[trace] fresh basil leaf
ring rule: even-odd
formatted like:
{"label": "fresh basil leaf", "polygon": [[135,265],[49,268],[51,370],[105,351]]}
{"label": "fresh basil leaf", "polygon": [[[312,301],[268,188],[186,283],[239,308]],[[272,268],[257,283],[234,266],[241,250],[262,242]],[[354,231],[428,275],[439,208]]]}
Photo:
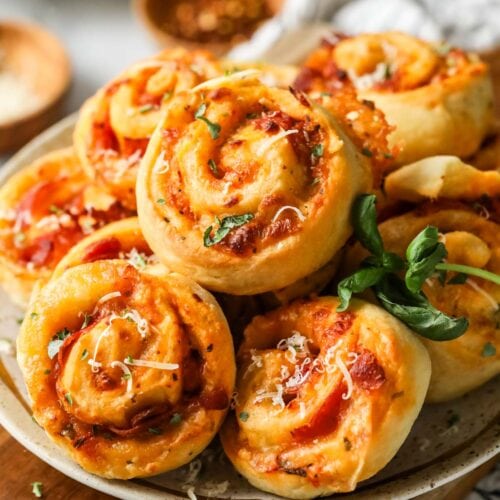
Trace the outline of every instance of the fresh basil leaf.
{"label": "fresh basil leaf", "polygon": [[360,293],[376,284],[385,274],[387,272],[382,268],[370,267],[359,269],[352,275],[340,281],[337,288],[337,292],[341,302],[337,308],[337,312],[345,311],[348,307],[353,293]]}
{"label": "fresh basil leaf", "polygon": [[408,264],[408,268],[405,277],[405,281],[408,289],[415,293],[421,290],[423,283],[435,272],[435,268],[438,263],[442,262],[447,255],[446,247],[438,239],[438,229],[432,226],[428,226],[417,235],[408,246],[406,253]]}
{"label": "fresh basil leaf", "polygon": [[468,329],[468,321],[464,318],[454,318],[446,315],[432,306],[423,294],[410,291],[402,280],[394,275],[387,275],[378,282],[374,288],[375,293],[382,306],[389,312],[398,318],[412,330],[426,338],[436,341],[452,340],[461,336]]}
{"label": "fresh basil leaf", "polygon": [[402,270],[405,268],[405,264],[402,258],[395,254],[391,252],[383,252],[381,262],[384,269],[389,272],[397,272]]}
{"label": "fresh basil leaf", "polygon": [[352,208],[352,222],[355,234],[357,238],[364,247],[377,257],[382,257],[384,249],[382,239],[377,226],[377,216],[375,207],[376,201],[376,195],[364,194],[357,197]]}
{"label": "fresh basil leaf", "polygon": [[250,213],[245,214],[225,217],[221,220],[217,218],[217,222],[219,223],[219,227],[212,238],[211,234],[214,226],[209,226],[205,231],[203,237],[204,246],[207,247],[213,246],[223,240],[229,233],[231,229],[239,227],[245,224],[254,218],[254,215]]}

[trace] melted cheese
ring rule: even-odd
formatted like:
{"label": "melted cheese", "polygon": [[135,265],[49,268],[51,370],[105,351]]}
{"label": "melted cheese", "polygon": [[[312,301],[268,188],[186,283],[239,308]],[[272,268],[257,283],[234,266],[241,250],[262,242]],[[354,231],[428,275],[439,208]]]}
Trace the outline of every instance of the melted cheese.
{"label": "melted cheese", "polygon": [[296,213],[298,218],[303,222],[306,218],[299,208],[298,208],[294,206],[287,205],[282,207],[277,211],[272,220],[273,223],[278,219],[283,212],[287,210],[291,210],[295,212]]}
{"label": "melted cheese", "polygon": [[273,144],[290,135],[298,133],[299,131],[295,129],[292,129],[287,131],[282,130],[277,134],[261,142],[258,148],[257,153],[261,155],[270,148]]}

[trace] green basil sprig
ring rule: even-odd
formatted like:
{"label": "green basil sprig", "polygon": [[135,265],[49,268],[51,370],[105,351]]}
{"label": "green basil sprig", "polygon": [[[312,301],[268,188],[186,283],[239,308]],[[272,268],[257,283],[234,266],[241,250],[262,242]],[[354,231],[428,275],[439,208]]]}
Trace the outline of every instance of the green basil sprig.
{"label": "green basil sprig", "polygon": [[246,214],[224,217],[222,220],[217,217],[216,219],[219,225],[213,237],[211,235],[213,228],[211,224],[204,232],[203,238],[204,246],[207,247],[213,246],[223,240],[233,228],[239,227],[245,224],[254,218],[253,213],[246,213]]}
{"label": "green basil sprig", "polygon": [[[446,247],[439,240],[438,229],[431,226],[427,227],[417,235],[407,248],[405,261],[395,254],[385,251],[382,239],[377,227],[375,203],[377,197],[365,194],[358,197],[355,201],[352,212],[352,221],[356,238],[372,254],[361,263],[361,268],[338,284],[338,294],[340,301],[337,311],[343,311],[347,309],[353,293],[360,293],[369,288],[373,290],[380,304],[414,331],[427,338],[438,341],[451,340],[461,336],[468,328],[467,318],[456,318],[448,316],[432,306],[421,289],[425,280],[437,273],[441,275],[443,285],[446,271],[462,273],[456,283],[463,283],[463,274],[474,275],[500,284],[500,276],[485,270],[463,265],[443,262],[447,255]],[[396,273],[405,270],[404,281]]]}

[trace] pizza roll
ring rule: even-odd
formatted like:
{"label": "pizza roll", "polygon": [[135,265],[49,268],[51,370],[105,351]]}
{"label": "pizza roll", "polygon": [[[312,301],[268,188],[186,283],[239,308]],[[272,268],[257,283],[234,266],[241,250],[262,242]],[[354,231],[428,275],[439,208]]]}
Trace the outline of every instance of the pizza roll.
{"label": "pizza roll", "polygon": [[350,209],[356,195],[372,188],[372,173],[369,163],[355,148],[330,113],[294,92],[265,86],[243,72],[204,83],[189,92],[179,94],[172,99],[151,141],[139,171],[137,190],[139,219],[145,238],[160,260],[169,268],[187,275],[211,290],[238,295],[251,295],[285,287],[321,268],[339,251],[351,233]]}
{"label": "pizza roll", "polygon": [[156,56],[135,64],[110,82],[86,102],[82,108],[74,133],[74,144],[79,157],[87,173],[105,186],[119,199],[131,208],[135,208],[135,184],[138,166],[147,146],[150,137],[159,120],[162,108],[176,92],[193,87],[208,78],[212,78],[220,74],[220,69],[216,60],[210,53],[203,51],[189,52],[181,48],[166,50]]}
{"label": "pizza roll", "polygon": [[235,414],[228,417],[221,431],[221,440],[226,453],[236,469],[257,488],[290,498],[309,498],[354,490],[358,482],[370,477],[385,466],[405,440],[422,406],[430,377],[429,356],[420,342],[402,323],[381,308],[355,299],[347,312],[337,313],[338,298],[322,297],[313,300],[296,302],[265,315],[256,317],[245,331],[245,339],[238,352],[239,367],[235,397]]}
{"label": "pizza roll", "polygon": [[[153,475],[176,468],[190,461],[205,448],[216,434],[229,406],[234,383],[235,369],[232,339],[224,316],[212,296],[196,284],[179,275],[138,269],[123,260],[102,260],[68,269],[58,278],[49,282],[38,295],[36,303],[31,305],[18,337],[18,359],[32,402],[33,415],[49,436],[86,470],[103,477],[124,479]],[[224,360],[224,369],[220,370],[220,360]]]}
{"label": "pizza roll", "polygon": [[489,134],[485,138],[482,143],[479,150],[473,155],[467,159],[467,163],[481,170],[495,170],[500,171],[500,121],[497,120]]}
{"label": "pizza roll", "polygon": [[72,248],[59,263],[52,274],[51,279],[56,279],[68,269],[78,265],[103,260],[121,259],[126,260],[135,267],[141,269],[158,264],[158,259],[153,254],[143,236],[137,218],[134,217],[111,223],[98,230],[81,241]]}
{"label": "pizza roll", "polygon": [[334,36],[324,42],[305,62],[295,84],[299,89],[315,94],[326,91],[334,94],[347,85],[354,85],[361,99],[371,101],[384,113],[389,123],[395,127],[390,137],[390,144],[402,147],[393,167],[410,163],[429,156],[440,155],[453,155],[464,157],[475,152],[491,126],[493,115],[493,94],[488,68],[477,56],[446,45],[434,45],[396,31],[375,34],[362,34],[354,37]]}
{"label": "pizza roll", "polygon": [[261,83],[271,87],[280,87],[286,89],[293,84],[297,76],[299,69],[297,66],[289,65],[278,65],[261,62],[254,62],[227,60],[222,60],[221,65],[225,73],[229,75],[233,73],[248,70],[255,70],[255,74]]}
{"label": "pizza roll", "polygon": [[403,167],[388,175],[385,181],[384,189],[389,199],[407,201],[416,203],[430,199],[451,199],[476,200],[484,196],[491,197],[500,197],[500,171],[492,170],[483,171],[465,163],[455,156],[436,156],[424,159]]}
{"label": "pizza roll", "polygon": [[[433,403],[458,397],[488,381],[500,372],[500,342],[499,319],[500,286],[475,276],[467,276],[449,272],[445,278],[437,275],[428,279],[423,286],[423,291],[433,306],[448,315],[467,318],[469,326],[465,334],[454,340],[439,342],[421,338],[428,351],[432,362],[432,375],[427,399]],[[437,227],[448,253],[447,263],[467,265],[500,274],[500,228],[498,223],[490,219],[490,213],[486,210],[477,213],[464,205],[437,202],[431,205],[424,205],[411,212],[389,219],[378,226],[386,249],[403,257],[409,244],[418,233],[428,226]],[[367,254],[357,244],[346,252],[346,267],[355,269]]]}
{"label": "pizza roll", "polygon": [[56,265],[69,249],[86,235],[112,221],[131,215],[131,211],[123,207],[119,201],[90,182],[84,174],[79,162],[72,150],[69,148],[49,153],[11,177],[0,190],[0,281],[15,302],[22,306],[26,306],[36,280],[46,280]]}

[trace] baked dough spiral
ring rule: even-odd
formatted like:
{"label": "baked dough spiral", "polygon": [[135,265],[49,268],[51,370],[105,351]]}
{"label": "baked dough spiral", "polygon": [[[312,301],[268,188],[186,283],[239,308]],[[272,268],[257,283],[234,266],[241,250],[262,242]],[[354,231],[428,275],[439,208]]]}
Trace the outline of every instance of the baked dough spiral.
{"label": "baked dough spiral", "polygon": [[56,265],[72,246],[87,235],[111,221],[130,216],[131,211],[123,207],[119,201],[90,182],[86,177],[72,148],[55,151],[45,155],[10,178],[0,190],[0,281],[15,302],[22,306],[26,305],[36,281],[47,279]]}
{"label": "baked dough spiral", "polygon": [[[18,338],[18,359],[31,398],[34,417],[52,439],[86,470],[104,477],[124,479],[158,474],[189,462],[206,447],[217,432],[226,413],[234,387],[235,367],[232,339],[225,319],[218,305],[210,294],[186,278],[166,271],[152,273],[137,269],[124,260],[105,260],[81,265],[67,270],[59,278],[49,282],[37,296],[37,302],[31,305]],[[220,370],[220,360],[224,360],[224,369]]]}
{"label": "baked dough spiral", "polygon": [[235,414],[228,417],[221,431],[221,440],[226,453],[236,469],[257,488],[290,498],[308,498],[353,490],[358,482],[371,476],[384,467],[403,443],[422,406],[430,377],[430,364],[428,355],[418,339],[400,322],[382,309],[360,300],[354,300],[348,312],[337,313],[338,298],[322,297],[308,301],[302,300],[254,319],[245,332],[245,338],[238,354],[239,367],[235,403]]}
{"label": "baked dough spiral", "polygon": [[156,56],[135,64],[109,83],[86,102],[81,110],[74,134],[75,148],[82,163],[88,174],[104,185],[129,207],[135,208],[135,185],[138,166],[147,146],[150,137],[160,118],[161,110],[175,92],[190,88],[207,79],[222,74],[217,60],[210,53],[203,51],[188,51],[178,48],[163,51]]}
{"label": "baked dough spiral", "polygon": [[349,221],[351,204],[356,195],[371,188],[372,178],[370,165],[358,152],[330,114],[301,95],[287,90],[266,87],[243,73],[236,73],[226,78],[209,81],[190,91],[174,96],[151,140],[139,171],[137,189],[139,219],[145,238],[159,258],[167,267],[187,275],[212,290],[239,295],[251,295],[284,287],[312,273],[327,263],[346,241],[352,230]]}
{"label": "baked dough spiral", "polygon": [[82,264],[103,260],[121,259],[126,260],[132,265],[140,269],[145,269],[149,266],[158,264],[158,259],[153,254],[142,234],[137,217],[132,217],[106,225],[81,241],[72,248],[68,252],[55,268],[50,279],[57,279],[69,268]]}
{"label": "baked dough spiral", "polygon": [[[423,287],[423,291],[433,306],[448,315],[468,318],[469,327],[465,334],[455,340],[438,342],[422,338],[432,360],[432,374],[427,400],[433,402],[443,401],[458,397],[488,381],[500,372],[500,342],[499,319],[500,287],[489,281],[473,276],[454,284],[453,279],[457,273],[448,272],[445,282],[437,276],[428,279]],[[498,223],[488,219],[493,215],[486,211],[479,213],[457,202],[437,202],[433,204],[426,204],[408,213],[387,220],[378,226],[386,249],[404,257],[407,246],[416,235],[429,225],[437,227],[442,235],[442,240],[448,252],[447,262],[472,266],[500,274],[500,228]],[[346,252],[346,267],[355,268],[367,254],[357,245]]]}
{"label": "baked dough spiral", "polygon": [[428,156],[448,154],[464,157],[475,152],[492,124],[493,114],[493,92],[487,66],[476,55],[443,45],[433,45],[406,34],[395,31],[375,34],[362,34],[354,37],[334,36],[324,41],[321,47],[314,51],[305,62],[295,84],[300,89],[315,94],[325,91],[335,93],[345,85],[354,84],[361,99],[373,101],[395,128],[389,138],[392,145],[398,145],[402,148],[393,166],[404,165]]}

